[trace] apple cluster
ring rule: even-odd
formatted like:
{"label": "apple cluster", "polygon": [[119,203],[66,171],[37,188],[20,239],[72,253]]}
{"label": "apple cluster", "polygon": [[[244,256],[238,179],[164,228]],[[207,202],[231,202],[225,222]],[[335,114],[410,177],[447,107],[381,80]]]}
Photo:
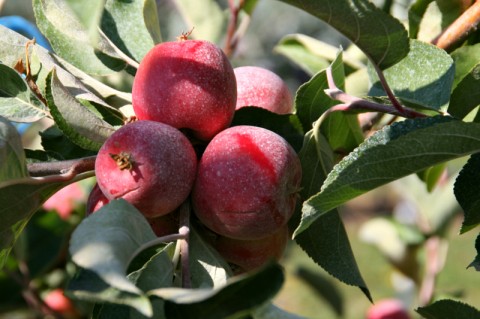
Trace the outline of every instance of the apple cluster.
{"label": "apple cluster", "polygon": [[158,237],[178,232],[178,209],[186,200],[191,201],[193,217],[201,227],[206,238],[225,260],[232,264],[238,272],[247,271],[260,266],[270,259],[280,259],[289,237],[287,223],[294,211],[301,180],[301,164],[295,151],[281,136],[269,130],[255,126],[231,126],[235,110],[247,106],[256,106],[281,114],[292,113],[293,99],[284,81],[271,71],[258,67],[241,67],[234,69],[221,49],[208,41],[192,40],[181,37],[176,41],[160,43],[148,52],[139,65],[132,88],[132,105],[137,120],[123,126],[110,136],[98,152],[95,167],[97,183],[90,194],[87,205],[87,214],[94,212],[112,200],[122,198],[132,204],[146,217]]}

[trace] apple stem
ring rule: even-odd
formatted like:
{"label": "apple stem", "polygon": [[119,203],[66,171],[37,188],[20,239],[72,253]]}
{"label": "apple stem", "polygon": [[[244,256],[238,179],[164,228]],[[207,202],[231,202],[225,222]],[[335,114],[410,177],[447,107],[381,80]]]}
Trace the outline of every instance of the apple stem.
{"label": "apple stem", "polygon": [[181,205],[180,210],[180,223],[179,234],[183,236],[182,238],[178,240],[178,244],[180,248],[181,264],[182,288],[191,288],[191,281],[189,259],[189,244],[190,222],[190,207],[188,199]]}
{"label": "apple stem", "polygon": [[[322,117],[326,114],[337,111],[369,111],[385,113],[401,116],[407,118],[415,118],[428,117],[426,115],[404,106],[400,105],[397,100],[393,97],[398,104],[398,106],[382,104],[365,100],[348,94],[337,87],[334,81],[331,66],[329,66],[326,70],[327,79],[329,88],[323,91],[331,98],[343,102],[343,104],[334,105],[323,114]],[[387,91],[392,92],[388,89]]]}

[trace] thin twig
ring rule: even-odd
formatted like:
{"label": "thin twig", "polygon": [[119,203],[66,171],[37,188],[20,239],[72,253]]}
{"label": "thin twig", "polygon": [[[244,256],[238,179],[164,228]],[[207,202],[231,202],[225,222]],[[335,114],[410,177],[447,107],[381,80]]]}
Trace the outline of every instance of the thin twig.
{"label": "thin twig", "polygon": [[459,43],[465,39],[471,32],[476,30],[480,21],[480,1],[477,1],[469,8],[459,17],[445,30],[435,39],[431,42],[438,47],[448,51],[452,50]]}
{"label": "thin twig", "polygon": [[430,303],[433,297],[435,289],[436,281],[438,274],[444,266],[441,249],[442,240],[439,236],[435,236],[428,239],[425,244],[425,274],[419,290],[419,298],[420,306],[426,305]]}
{"label": "thin twig", "polygon": [[227,28],[226,37],[224,49],[224,53],[229,57],[232,56],[236,48],[238,41],[238,36],[236,36],[236,32],[238,23],[238,17],[240,12],[244,5],[245,0],[240,0],[238,5],[235,5],[235,0],[229,0],[230,19]]}
{"label": "thin twig", "polygon": [[391,105],[382,104],[365,100],[348,94],[337,87],[334,81],[331,66],[326,69],[327,80],[329,88],[323,91],[331,98],[342,102],[345,104],[339,104],[332,107],[326,112],[328,114],[332,112],[339,111],[371,111],[391,114],[401,116],[407,118],[415,118],[426,117],[426,115],[404,106],[400,105],[400,111],[398,108]]}

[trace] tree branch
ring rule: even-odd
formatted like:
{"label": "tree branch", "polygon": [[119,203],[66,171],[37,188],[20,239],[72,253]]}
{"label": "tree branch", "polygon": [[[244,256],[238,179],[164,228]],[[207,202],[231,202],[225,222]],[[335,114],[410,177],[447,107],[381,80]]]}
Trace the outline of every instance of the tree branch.
{"label": "tree branch", "polygon": [[37,177],[52,175],[64,174],[73,169],[77,174],[85,172],[94,170],[96,156],[87,157],[78,159],[61,161],[49,162],[43,162],[31,163],[27,165],[28,173],[29,171],[30,176]]}
{"label": "tree branch", "polygon": [[469,33],[476,30],[478,25],[480,22],[480,1],[477,1],[469,8],[458,18],[445,30],[435,39],[431,42],[438,47],[447,51],[451,51],[453,49],[469,35]]}

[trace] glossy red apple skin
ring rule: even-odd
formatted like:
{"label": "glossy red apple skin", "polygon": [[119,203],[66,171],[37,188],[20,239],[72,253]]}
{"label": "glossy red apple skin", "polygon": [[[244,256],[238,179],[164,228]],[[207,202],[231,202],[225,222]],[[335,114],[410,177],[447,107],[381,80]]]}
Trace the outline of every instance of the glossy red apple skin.
{"label": "glossy red apple skin", "polygon": [[383,299],[370,306],[369,310],[368,308],[366,319],[409,319],[411,318],[400,301],[396,299]]}
{"label": "glossy red apple skin", "polygon": [[166,42],[159,44],[147,53],[141,62],[134,79],[132,91],[132,103],[137,119],[158,121],[189,132],[195,137],[202,140],[210,140],[216,134],[230,125],[234,114],[237,94],[235,77],[232,66],[222,50],[215,45],[207,41],[197,40],[181,40],[174,42]]}
{"label": "glossy red apple skin", "polygon": [[198,166],[197,178],[193,189],[192,200],[195,213],[201,222],[216,233],[228,237],[238,239],[257,239],[271,235],[284,226],[293,214],[301,179],[301,166],[298,156],[292,148],[282,137],[271,131],[259,127],[249,126],[236,126],[227,129],[218,134],[208,145],[203,154]]}
{"label": "glossy red apple skin", "polygon": [[[95,171],[99,187],[109,200],[123,198],[132,204],[148,218],[158,217],[174,211],[189,195],[195,178],[197,163],[196,154],[189,140],[178,130],[166,124],[150,121],[138,121],[123,126],[110,136],[101,148],[98,153],[95,165]],[[119,162],[113,158],[123,154],[123,159],[130,157],[124,161],[132,165],[121,166]]]}
{"label": "glossy red apple skin", "polygon": [[269,261],[279,261],[283,254],[288,242],[289,236],[288,228],[285,226],[275,233],[264,238],[251,240],[242,240],[234,239],[222,236],[218,236],[215,240],[212,245],[226,261],[233,265],[236,274],[256,269],[264,265]]}
{"label": "glossy red apple skin", "polygon": [[277,114],[288,114],[293,112],[293,97],[286,83],[275,73],[267,69],[254,66],[242,66],[234,69],[237,83],[237,95],[236,110],[248,106],[255,106],[266,109]]}

